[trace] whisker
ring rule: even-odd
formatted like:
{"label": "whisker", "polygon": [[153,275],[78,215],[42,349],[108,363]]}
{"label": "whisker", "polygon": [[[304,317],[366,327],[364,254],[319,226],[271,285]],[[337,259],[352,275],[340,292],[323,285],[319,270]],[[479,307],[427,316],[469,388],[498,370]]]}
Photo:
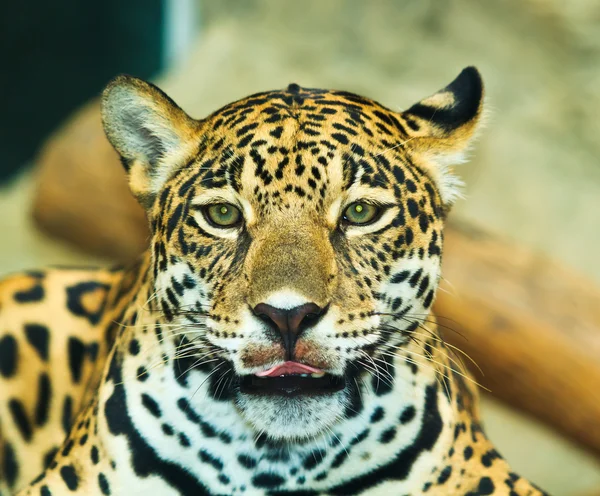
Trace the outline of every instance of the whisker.
{"label": "whisker", "polygon": [[376,157],[383,155],[383,154],[402,146],[416,138],[417,137],[412,137],[408,139],[395,145],[395,146],[390,147],[379,153],[374,155]]}

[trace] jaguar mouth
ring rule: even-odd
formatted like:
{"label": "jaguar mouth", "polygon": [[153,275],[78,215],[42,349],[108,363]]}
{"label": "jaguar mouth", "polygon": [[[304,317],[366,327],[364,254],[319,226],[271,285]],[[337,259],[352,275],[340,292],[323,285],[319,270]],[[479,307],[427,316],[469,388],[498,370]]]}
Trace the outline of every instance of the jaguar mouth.
{"label": "jaguar mouth", "polygon": [[332,393],[342,390],[345,386],[345,380],[343,376],[329,374],[319,369],[292,361],[289,361],[253,375],[241,376],[240,389],[242,393],[257,395],[275,395],[292,397],[303,395],[311,395]]}

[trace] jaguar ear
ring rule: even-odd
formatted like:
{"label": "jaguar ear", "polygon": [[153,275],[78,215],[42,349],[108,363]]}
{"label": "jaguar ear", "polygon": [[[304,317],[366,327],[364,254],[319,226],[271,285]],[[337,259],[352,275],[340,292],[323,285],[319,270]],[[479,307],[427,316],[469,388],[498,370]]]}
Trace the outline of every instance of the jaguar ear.
{"label": "jaguar ear", "polygon": [[145,209],[150,209],[158,192],[174,171],[185,163],[195,147],[194,143],[195,132],[198,128],[198,122],[192,119],[156,86],[133,77],[123,75],[112,80],[102,94],[102,119],[105,132],[111,144],[121,156],[122,162],[128,173],[131,191]]}
{"label": "jaguar ear", "polygon": [[436,181],[444,204],[450,206],[460,195],[462,181],[452,174],[451,166],[465,161],[466,152],[471,143],[482,120],[484,89],[481,75],[475,67],[467,67],[447,86],[438,92],[414,105],[402,113],[409,135],[410,148],[416,152],[417,158],[421,157],[424,166],[430,170]]}

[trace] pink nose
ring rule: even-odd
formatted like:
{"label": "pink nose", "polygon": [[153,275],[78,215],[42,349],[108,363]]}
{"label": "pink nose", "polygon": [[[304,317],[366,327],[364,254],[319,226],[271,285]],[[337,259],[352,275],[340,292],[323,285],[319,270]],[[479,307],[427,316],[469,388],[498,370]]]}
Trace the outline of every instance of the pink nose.
{"label": "pink nose", "polygon": [[260,303],[254,307],[253,311],[255,315],[269,325],[271,329],[278,331],[281,335],[288,359],[292,358],[295,345],[298,338],[303,331],[310,327],[314,326],[324,314],[326,310],[313,303],[309,303],[289,309],[281,309],[264,303]]}

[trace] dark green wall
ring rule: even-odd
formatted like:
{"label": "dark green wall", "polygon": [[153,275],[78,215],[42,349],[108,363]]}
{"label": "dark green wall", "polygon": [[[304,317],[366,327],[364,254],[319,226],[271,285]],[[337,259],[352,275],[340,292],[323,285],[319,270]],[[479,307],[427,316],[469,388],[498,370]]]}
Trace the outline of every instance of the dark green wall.
{"label": "dark green wall", "polygon": [[163,37],[163,0],[26,0],[16,1],[0,0],[0,180],[8,178],[36,154],[45,137],[77,107],[99,93],[108,80],[117,74],[123,72],[146,78],[154,76],[161,68]]}

